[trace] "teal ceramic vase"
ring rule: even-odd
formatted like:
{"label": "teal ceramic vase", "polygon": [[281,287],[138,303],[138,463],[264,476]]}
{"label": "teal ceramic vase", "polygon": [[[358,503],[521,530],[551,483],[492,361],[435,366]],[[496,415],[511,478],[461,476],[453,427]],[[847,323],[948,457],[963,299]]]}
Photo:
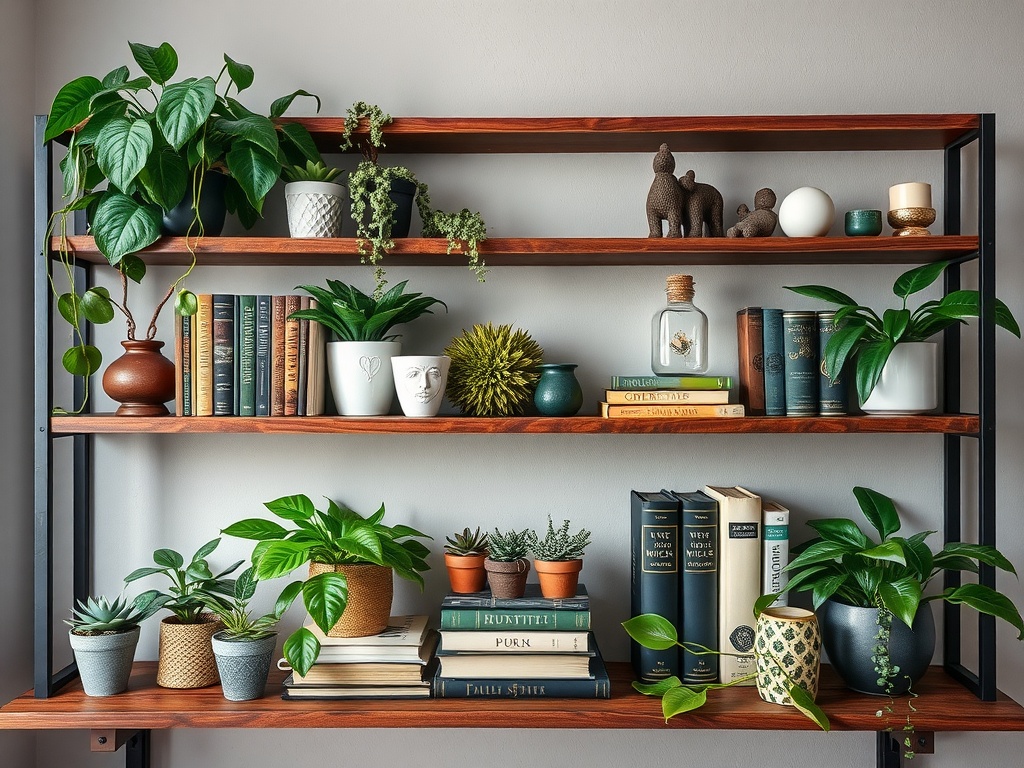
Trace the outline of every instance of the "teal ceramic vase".
{"label": "teal ceramic vase", "polygon": [[543,364],[536,367],[541,373],[535,392],[534,402],[541,415],[562,417],[575,415],[581,408],[583,400],[582,389],[574,374],[577,364]]}

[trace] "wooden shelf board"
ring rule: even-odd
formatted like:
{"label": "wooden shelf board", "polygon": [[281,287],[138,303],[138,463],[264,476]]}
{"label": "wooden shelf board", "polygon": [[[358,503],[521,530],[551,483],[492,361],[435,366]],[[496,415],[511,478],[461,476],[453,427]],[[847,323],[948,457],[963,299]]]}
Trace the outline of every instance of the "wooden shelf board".
{"label": "wooden shelf board", "polygon": [[458,434],[546,433],[563,434],[694,434],[711,433],[734,434],[783,433],[906,433],[973,434],[979,430],[977,415],[965,414],[884,417],[878,416],[822,417],[793,418],[785,417],[632,419],[608,419],[597,416],[580,416],[563,418],[526,416],[504,418],[452,416],[419,419],[400,416],[358,417],[323,416],[307,417],[121,417],[110,414],[51,417],[51,428],[54,434],[104,434],[123,433],[194,434],[207,433],[368,434]]}
{"label": "wooden shelf board", "polygon": [[[491,238],[480,245],[481,254],[489,266],[548,266],[731,265],[911,264],[972,257],[978,250],[978,236],[934,236],[930,237],[708,238],[678,239],[661,238]],[[201,240],[193,245],[201,265],[252,266],[342,265],[359,264],[358,242],[353,238],[215,237]],[[436,238],[395,239],[395,247],[385,258],[385,264],[408,266],[465,266],[466,258],[461,252],[447,254],[447,240]],[[164,237],[141,253],[148,265],[185,265],[191,260],[184,238]],[[91,236],[68,237],[68,245],[78,259],[89,263],[106,264]],[[57,249],[59,241],[54,237],[51,248]]]}
{"label": "wooden shelf board", "polygon": [[[35,699],[31,690],[0,709],[0,729],[81,729],[104,728],[143,729],[194,728],[488,728],[707,729],[816,730],[816,726],[793,709],[762,702],[752,686],[715,691],[704,708],[664,723],[659,700],[638,695],[631,687],[632,673],[627,663],[609,663],[613,697],[606,700],[574,699],[479,699],[284,701],[280,698],[282,672],[273,669],[264,698],[249,702],[229,702],[222,697],[220,686],[191,690],[162,689],[155,686],[155,662],[138,662],[135,666],[127,693],[103,698],[86,697],[77,680],[51,699]],[[913,719],[919,731],[1024,731],[1024,708],[1001,693],[995,702],[981,702],[938,667],[933,667],[918,686]],[[906,699],[897,699],[893,714],[880,718],[875,715],[884,699],[848,691],[827,665],[822,671],[822,684],[817,701],[830,718],[833,730],[876,731],[904,725]]]}

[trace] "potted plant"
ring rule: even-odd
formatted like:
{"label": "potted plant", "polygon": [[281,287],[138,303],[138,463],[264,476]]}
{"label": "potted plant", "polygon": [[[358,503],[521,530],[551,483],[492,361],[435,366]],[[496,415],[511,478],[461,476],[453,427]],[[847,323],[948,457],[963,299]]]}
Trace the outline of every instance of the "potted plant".
{"label": "potted plant", "polygon": [[201,546],[187,564],[181,554],[171,549],[158,549],[153,554],[154,566],[139,568],[124,578],[127,584],[152,575],[162,575],[171,582],[166,592],[151,590],[140,595],[138,599],[160,601],[161,606],[171,611],[172,615],[163,619],[160,626],[157,685],[170,688],[199,688],[214,684],[219,680],[210,637],[224,627],[216,616],[208,610],[209,605],[223,600],[234,592],[234,580],[225,578],[241,565],[242,560],[215,574],[206,559],[221,542],[219,537]]}
{"label": "potted plant", "polygon": [[78,602],[70,620],[64,622],[70,626],[69,637],[85,693],[90,696],[109,696],[126,691],[140,634],[140,623],[154,614],[162,605],[163,599],[142,596],[129,603],[124,596],[119,596],[111,603],[106,597],[97,596]]}
{"label": "potted plant", "polygon": [[[1010,598],[982,584],[968,583],[925,597],[922,592],[932,579],[945,570],[978,572],[981,563],[1016,574],[1012,564],[994,547],[953,541],[934,554],[925,542],[932,530],[905,537],[896,535],[903,527],[892,499],[865,486],[852,489],[864,517],[878,535],[877,540],[862,532],[855,521],[845,518],[826,518],[807,521],[819,536],[799,548],[799,554],[786,568],[791,577],[784,591],[810,591],[821,622],[824,646],[834,667],[850,688],[867,693],[896,695],[906,692],[925,672],[935,648],[935,628],[931,611],[918,606],[937,600],[966,605],[978,611],[1005,620],[1018,630],[1018,639],[1024,640],[1024,620]],[[758,599],[755,610],[761,611],[779,595],[771,594]]]}
{"label": "potted plant", "polygon": [[[289,591],[285,593],[285,600],[279,600],[273,612],[254,618],[247,605],[255,594],[257,582],[252,566],[243,571],[234,582],[233,594],[226,599],[204,599],[207,609],[221,620],[223,628],[212,636],[212,647],[220,677],[224,698],[233,701],[245,701],[260,698],[265,688],[277,639],[276,625],[294,597],[288,598]],[[298,585],[291,590],[298,591]]]}
{"label": "potted plant", "polygon": [[488,553],[488,533],[481,533],[479,526],[472,532],[467,526],[461,534],[457,532],[447,538],[444,547],[444,557],[452,590],[455,593],[464,594],[483,591],[487,575],[483,565]]}
{"label": "potted plant", "polygon": [[444,350],[444,354],[451,358],[446,390],[448,399],[464,413],[473,416],[506,416],[523,414],[526,406],[532,401],[540,374],[538,367],[543,361],[544,350],[526,331],[507,324],[496,326],[476,324],[472,329],[453,339]]}
{"label": "potted plant", "polygon": [[534,564],[538,575],[541,591],[545,598],[567,598],[575,595],[580,571],[582,570],[584,549],[590,544],[590,532],[584,528],[574,535],[569,534],[570,521],[565,519],[558,530],[554,529],[551,517],[549,514],[546,534],[541,539],[535,530],[528,531],[527,540],[529,549],[534,555]]}
{"label": "potted plant", "polygon": [[[979,292],[974,290],[956,290],[937,300],[924,302],[913,311],[907,308],[908,298],[930,286],[953,261],[943,261],[917,267],[899,275],[892,291],[903,302],[899,309],[885,309],[881,315],[840,291],[820,285],[786,286],[801,295],[839,305],[834,320],[837,329],[822,352],[829,377],[836,379],[847,360],[851,360],[859,403],[869,413],[908,413],[930,411],[938,406],[937,368],[937,345],[927,339],[954,324],[979,315]],[[1021,334],[1017,322],[1007,306],[996,298],[994,322],[1019,338]]]}
{"label": "potted plant", "polygon": [[403,293],[408,281],[402,281],[381,296],[368,296],[356,288],[336,280],[327,280],[327,289],[316,286],[298,286],[317,299],[317,307],[292,313],[290,318],[316,321],[331,331],[336,340],[326,343],[329,377],[335,402],[341,415],[358,416],[386,414],[390,409],[395,390],[391,358],[400,354],[401,346],[397,334],[389,333],[394,326],[410,322],[425,314],[432,314],[430,307],[439,304],[447,308],[443,301],[418,293]]}
{"label": "potted plant", "polygon": [[[102,365],[100,350],[85,341],[84,322],[103,323],[113,320],[115,308],[125,316],[127,324],[126,354],[135,356],[110,378],[111,396],[128,404],[125,415],[166,415],[163,403],[173,398],[173,365],[160,355],[156,322],[163,307],[177,290],[176,309],[183,314],[195,314],[196,296],[179,287],[195,265],[193,241],[187,241],[193,259],[187,269],[168,286],[140,340],[134,315],[128,304],[129,281],[141,282],[147,267],[137,253],[157,240],[162,230],[188,237],[219,233],[226,206],[248,229],[257,221],[266,195],[281,173],[282,165],[320,157],[306,128],[278,120],[297,96],[314,96],[300,89],[273,102],[268,117],[249,111],[236,97],[253,83],[253,69],[226,56],[218,77],[187,78],[172,82],[178,66],[177,52],[166,42],[157,47],[129,42],[132,56],[144,74],[130,79],[128,66],[117,67],[102,78],[80,76],[60,88],[52,104],[43,136],[46,143],[65,136],[69,153],[61,164],[66,205],[52,215],[46,236],[57,230],[61,271],[69,276],[68,290],[62,294],[54,286],[58,310],[74,330],[72,347],[61,357],[65,369],[86,379]],[[66,240],[68,215],[84,209],[98,248],[120,275],[121,297],[115,300],[104,287],[92,287],[80,294],[71,280],[73,256]],[[138,379],[145,383],[137,400],[129,385]],[[218,212],[209,211],[212,203],[220,203]]]}
{"label": "potted plant", "polygon": [[294,238],[332,238],[341,237],[345,185],[334,181],[341,173],[340,169],[328,167],[321,161],[306,160],[304,165],[284,166],[281,176],[285,183],[285,196],[290,236]]}
{"label": "potted plant", "polygon": [[484,562],[492,595],[498,598],[518,598],[523,596],[530,564],[526,557],[528,550],[529,530],[518,532],[513,529],[503,532],[496,528],[489,536],[489,552]]}
{"label": "potted plant", "polygon": [[[281,613],[301,592],[306,609],[317,626],[329,636],[348,637],[374,635],[384,630],[390,617],[394,573],[423,587],[422,573],[430,568],[425,559],[430,550],[417,539],[430,537],[406,525],[387,526],[381,522],[385,512],[384,504],[368,518],[329,499],[326,511],[318,510],[307,496],[294,494],[264,504],[271,513],[295,526],[290,529],[270,520],[255,518],[240,521],[223,530],[225,534],[257,541],[251,560],[258,580],[268,580],[286,575],[304,564],[309,563],[309,577],[305,581],[289,584],[278,599],[276,612]],[[302,675],[306,674],[320,653],[319,641],[309,629],[301,627],[285,641],[283,651],[287,662]]]}

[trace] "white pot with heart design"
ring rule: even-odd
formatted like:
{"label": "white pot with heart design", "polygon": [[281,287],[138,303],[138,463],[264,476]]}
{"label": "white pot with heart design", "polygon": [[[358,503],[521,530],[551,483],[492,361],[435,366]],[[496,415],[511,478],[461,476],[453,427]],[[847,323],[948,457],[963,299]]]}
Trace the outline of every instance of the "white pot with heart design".
{"label": "white pot with heart design", "polygon": [[395,390],[391,358],[400,354],[402,345],[396,341],[340,341],[327,343],[327,360],[332,392],[339,414],[345,416],[367,416],[386,415],[390,410]]}

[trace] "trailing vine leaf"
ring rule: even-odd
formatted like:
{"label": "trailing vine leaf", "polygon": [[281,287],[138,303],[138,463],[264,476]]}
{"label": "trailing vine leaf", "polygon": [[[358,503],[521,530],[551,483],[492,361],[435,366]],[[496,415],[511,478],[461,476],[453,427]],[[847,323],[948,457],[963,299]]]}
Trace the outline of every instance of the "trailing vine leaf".
{"label": "trailing vine leaf", "polygon": [[44,132],[44,143],[47,143],[83,122],[90,115],[92,97],[103,90],[103,85],[97,78],[90,76],[83,76],[69,82],[58,91],[50,108]]}
{"label": "trailing vine leaf", "polygon": [[794,707],[817,724],[823,731],[830,732],[830,722],[827,716],[805,689],[798,685],[791,685],[788,689],[788,693],[793,703]]}
{"label": "trailing vine leaf", "polygon": [[662,710],[666,722],[673,716],[694,710],[704,705],[707,700],[707,689],[694,690],[681,686],[666,691],[662,700]]}
{"label": "trailing vine leaf", "polygon": [[145,73],[156,83],[163,85],[175,74],[178,64],[178,59],[175,49],[166,41],[156,48],[139,43],[129,42],[129,46],[136,62]]}
{"label": "trailing vine leaf", "polygon": [[69,348],[62,357],[62,364],[66,371],[74,375],[86,377],[99,370],[102,360],[102,355],[97,347],[90,345],[85,344]]}
{"label": "trailing vine leaf", "polygon": [[162,214],[157,206],[145,205],[124,194],[108,192],[99,203],[94,220],[94,229],[97,246],[112,266],[116,266],[125,255],[139,251],[156,241],[159,237]]}
{"label": "trailing vine leaf", "polygon": [[295,671],[302,675],[306,675],[318,657],[320,650],[320,645],[316,637],[306,627],[301,627],[286,639],[282,649],[286,660]]}

